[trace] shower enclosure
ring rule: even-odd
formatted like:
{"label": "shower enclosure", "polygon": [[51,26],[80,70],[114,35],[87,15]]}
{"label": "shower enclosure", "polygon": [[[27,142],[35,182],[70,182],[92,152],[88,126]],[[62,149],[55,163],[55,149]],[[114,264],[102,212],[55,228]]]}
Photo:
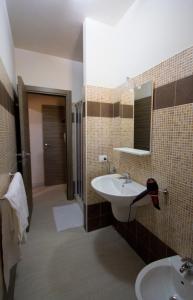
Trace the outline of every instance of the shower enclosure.
{"label": "shower enclosure", "polygon": [[78,199],[83,201],[83,103],[84,102],[80,101],[79,102],[75,104],[75,113],[74,111],[75,117],[75,145],[76,153],[75,162],[76,160],[75,167],[75,195]]}

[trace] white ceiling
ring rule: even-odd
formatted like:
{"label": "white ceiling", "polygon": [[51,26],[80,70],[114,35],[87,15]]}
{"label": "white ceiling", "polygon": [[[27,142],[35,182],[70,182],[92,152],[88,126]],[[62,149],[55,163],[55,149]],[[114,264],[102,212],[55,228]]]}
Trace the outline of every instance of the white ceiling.
{"label": "white ceiling", "polygon": [[85,17],[89,17],[110,25],[116,24],[135,0],[7,0],[8,14],[9,14],[15,47],[21,48],[66,58],[75,60],[82,61],[82,25]]}

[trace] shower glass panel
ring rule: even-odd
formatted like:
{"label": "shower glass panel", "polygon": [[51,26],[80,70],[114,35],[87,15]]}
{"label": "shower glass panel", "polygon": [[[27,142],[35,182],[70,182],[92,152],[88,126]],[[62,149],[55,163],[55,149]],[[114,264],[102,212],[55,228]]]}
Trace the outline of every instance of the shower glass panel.
{"label": "shower glass panel", "polygon": [[81,101],[77,103],[76,102],[75,108],[76,106],[76,113],[75,111],[76,119],[76,194],[82,201],[83,199],[83,138],[82,134],[83,128],[82,129],[83,123],[83,102]]}

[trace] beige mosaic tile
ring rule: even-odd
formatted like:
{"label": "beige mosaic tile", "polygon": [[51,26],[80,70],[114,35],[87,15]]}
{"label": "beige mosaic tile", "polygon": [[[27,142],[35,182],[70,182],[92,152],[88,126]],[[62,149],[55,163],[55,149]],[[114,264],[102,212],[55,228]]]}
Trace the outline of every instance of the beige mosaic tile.
{"label": "beige mosaic tile", "polygon": [[13,87],[11,82],[8,76],[3,63],[1,59],[0,57],[0,79],[8,93],[13,100]]}
{"label": "beige mosaic tile", "polygon": [[193,47],[191,47],[187,49],[164,61],[154,67],[139,75],[132,79],[136,85],[140,85],[148,81],[153,81],[155,87],[161,86],[171,82],[188,76],[193,74]]}
{"label": "beige mosaic tile", "polygon": [[[15,126],[14,119],[13,115],[8,112],[1,104],[0,107],[0,198],[2,198],[7,190],[8,186],[9,186],[10,180],[9,172],[16,172],[16,151],[15,130]],[[3,65],[3,64],[0,58],[0,80],[3,84],[9,96],[13,99],[13,89],[10,81]],[[0,295],[4,294],[3,285],[3,274],[1,266],[0,267],[0,284],[1,288]],[[1,92],[0,97],[3,97]],[[1,101],[5,99],[0,99]]]}
{"label": "beige mosaic tile", "polygon": [[113,89],[109,88],[100,87],[92,86],[87,86],[85,87],[86,91],[86,101],[95,102],[101,102],[108,103],[112,103],[112,97]]}
{"label": "beige mosaic tile", "polygon": [[[97,162],[97,156],[106,152],[112,160],[112,164],[116,166],[118,172],[121,173],[126,171],[130,172],[133,179],[145,185],[147,178],[154,177],[158,182],[160,189],[167,188],[169,193],[167,198],[160,192],[160,199],[161,211],[154,209],[152,205],[139,208],[137,212],[137,220],[146,227],[159,238],[181,255],[193,257],[193,104],[187,104],[179,106],[161,109],[153,111],[152,138],[152,155],[148,157],[137,157],[112,151],[112,147],[133,146],[133,120],[117,117],[108,122],[105,118],[87,117],[87,124],[86,138],[87,142],[87,203],[95,203],[103,200],[94,193],[90,187],[90,182],[93,177],[106,173],[106,170]],[[186,77],[193,74],[193,47],[188,49],[172,57],[133,79],[136,85],[140,85],[152,79],[155,87],[161,86],[173,81]],[[126,104],[133,104],[133,94],[125,84],[114,90],[88,86],[86,89],[88,93],[86,100],[91,101],[106,102]]]}
{"label": "beige mosaic tile", "polygon": [[10,180],[9,172],[14,172],[16,169],[16,151],[15,130],[15,123],[13,115],[10,114],[5,108],[0,105],[0,159],[0,198],[2,197],[7,190]]}
{"label": "beige mosaic tile", "polygon": [[102,163],[98,161],[98,156],[102,154],[106,154],[111,161],[112,153],[111,131],[112,123],[112,118],[106,118],[94,117],[87,117],[87,174],[87,201],[89,204],[104,201],[104,200],[95,193],[92,189],[90,183],[93,178],[100,175],[107,174],[108,170],[108,165],[106,162]]}

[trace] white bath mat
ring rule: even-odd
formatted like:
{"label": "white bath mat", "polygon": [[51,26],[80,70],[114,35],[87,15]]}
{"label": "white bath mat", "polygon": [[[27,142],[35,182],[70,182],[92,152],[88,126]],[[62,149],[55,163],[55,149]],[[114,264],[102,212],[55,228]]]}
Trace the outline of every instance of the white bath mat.
{"label": "white bath mat", "polygon": [[63,206],[59,206],[53,207],[53,213],[56,226],[58,232],[63,231],[67,229],[84,226],[83,225],[83,214],[80,208],[79,204],[75,203],[71,204],[68,204]]}

